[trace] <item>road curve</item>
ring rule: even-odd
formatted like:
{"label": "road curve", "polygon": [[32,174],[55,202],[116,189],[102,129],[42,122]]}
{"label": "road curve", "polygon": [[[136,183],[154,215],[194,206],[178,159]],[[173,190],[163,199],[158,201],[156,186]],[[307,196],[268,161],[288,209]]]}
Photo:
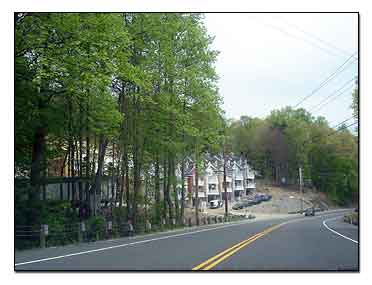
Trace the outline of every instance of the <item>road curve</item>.
{"label": "road curve", "polygon": [[[357,227],[339,221],[346,211],[336,212],[325,212],[314,217],[301,217],[297,215],[287,218],[258,221],[250,221],[231,224],[208,226],[178,231],[131,238],[126,238],[53,248],[39,249],[15,252],[15,271],[35,270],[169,270],[232,270],[359,270],[359,244],[346,239],[345,236],[358,242],[358,231]],[[326,226],[322,223],[327,219]]]}

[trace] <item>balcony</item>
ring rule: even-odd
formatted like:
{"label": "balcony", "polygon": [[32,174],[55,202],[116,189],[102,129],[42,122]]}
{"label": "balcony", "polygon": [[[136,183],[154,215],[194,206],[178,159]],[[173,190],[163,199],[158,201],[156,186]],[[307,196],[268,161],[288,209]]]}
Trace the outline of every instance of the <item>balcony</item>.
{"label": "balcony", "polygon": [[256,183],[252,182],[249,182],[248,184],[247,182],[246,189],[255,189],[256,187]]}
{"label": "balcony", "polygon": [[209,186],[211,184],[218,184],[218,181],[217,176],[208,176],[208,182]]}

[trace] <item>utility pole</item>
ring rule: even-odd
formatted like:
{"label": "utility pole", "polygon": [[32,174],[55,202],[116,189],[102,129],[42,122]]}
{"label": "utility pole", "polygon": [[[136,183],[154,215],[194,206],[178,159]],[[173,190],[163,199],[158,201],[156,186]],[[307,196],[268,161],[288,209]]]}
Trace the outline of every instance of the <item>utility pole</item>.
{"label": "utility pole", "polygon": [[303,187],[302,183],[303,185],[302,178],[302,167],[299,167],[299,182],[300,186],[301,200],[301,211],[303,211]]}
{"label": "utility pole", "polygon": [[224,165],[223,169],[224,175],[224,185],[225,201],[225,217],[227,220],[228,214],[228,205],[227,190],[226,173],[226,160],[225,149],[225,145],[224,143],[223,149],[223,153]]}
{"label": "utility pole", "polygon": [[195,195],[195,211],[196,225],[199,226],[199,198],[198,194],[199,188],[199,181],[198,164],[198,157],[197,148],[196,146],[195,165],[195,188],[196,186]]}

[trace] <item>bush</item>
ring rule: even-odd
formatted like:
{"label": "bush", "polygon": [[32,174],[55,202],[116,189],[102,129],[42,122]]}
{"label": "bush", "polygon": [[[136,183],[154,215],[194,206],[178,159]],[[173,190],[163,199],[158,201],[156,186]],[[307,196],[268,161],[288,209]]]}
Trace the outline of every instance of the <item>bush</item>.
{"label": "bush", "polygon": [[87,229],[88,239],[96,241],[97,240],[102,239],[105,237],[106,229],[106,221],[103,216],[93,216],[87,220]]}
{"label": "bush", "polygon": [[[47,224],[49,233],[46,239],[47,246],[68,244],[77,240],[78,224],[78,216],[71,207],[71,203],[67,201],[20,201],[16,201],[15,214],[16,236],[15,247],[18,249],[22,249],[39,246],[40,237],[37,231],[39,231],[41,224]],[[18,239],[19,234],[27,234],[31,232],[23,232],[25,229],[32,232],[32,236],[26,237],[20,236]]]}

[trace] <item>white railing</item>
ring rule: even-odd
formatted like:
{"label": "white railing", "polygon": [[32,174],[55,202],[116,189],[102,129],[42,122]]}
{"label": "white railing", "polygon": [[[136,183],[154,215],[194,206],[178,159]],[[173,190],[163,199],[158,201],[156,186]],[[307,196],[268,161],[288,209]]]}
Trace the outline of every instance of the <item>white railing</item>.
{"label": "white railing", "polygon": [[256,188],[256,183],[252,182],[248,183],[247,182],[246,188]]}

